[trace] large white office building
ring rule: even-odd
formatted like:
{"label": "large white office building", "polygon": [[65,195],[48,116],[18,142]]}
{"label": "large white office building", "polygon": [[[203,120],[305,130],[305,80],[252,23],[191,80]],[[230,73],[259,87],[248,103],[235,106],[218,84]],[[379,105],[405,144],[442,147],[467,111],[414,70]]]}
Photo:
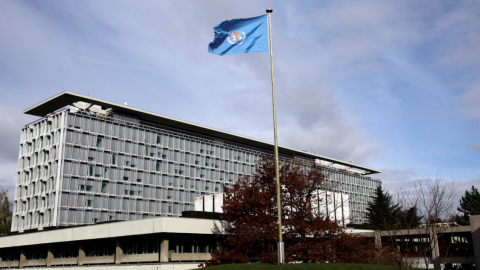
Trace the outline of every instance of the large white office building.
{"label": "large white office building", "polygon": [[[12,226],[12,232],[20,232],[50,228],[89,224],[106,221],[146,219],[156,217],[179,217],[185,210],[194,210],[194,198],[222,192],[222,187],[234,184],[239,177],[251,175],[260,156],[274,153],[272,144],[171,118],[134,108],[66,91],[61,93],[25,110],[24,113],[39,116],[38,120],[25,126],[21,132]],[[376,188],[381,182],[368,176],[379,171],[361,166],[286,147],[279,147],[280,155],[288,159],[293,155],[308,162],[318,162],[324,165],[328,179],[325,184],[326,189],[348,196],[349,217],[352,223],[365,223],[366,204],[372,197]]]}

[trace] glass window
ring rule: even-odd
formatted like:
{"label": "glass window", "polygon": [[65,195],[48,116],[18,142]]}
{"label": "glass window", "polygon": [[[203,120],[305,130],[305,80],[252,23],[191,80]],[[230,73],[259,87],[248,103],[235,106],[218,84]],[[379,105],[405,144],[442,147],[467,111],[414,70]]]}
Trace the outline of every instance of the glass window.
{"label": "glass window", "polygon": [[156,171],[160,172],[161,170],[161,162],[158,162],[157,160],[156,165]]}
{"label": "glass window", "polygon": [[116,164],[116,160],[117,158],[115,154],[112,154],[111,159],[111,164],[117,165]]}
{"label": "glass window", "polygon": [[123,178],[124,181],[128,181],[129,179],[129,177],[125,176]]}
{"label": "glass window", "polygon": [[85,185],[79,185],[79,189],[78,187],[79,191],[85,191]]}
{"label": "glass window", "polygon": [[246,162],[248,163],[250,159],[249,154],[246,154],[245,158],[246,156],[245,161]]}
{"label": "glass window", "polygon": [[167,196],[167,200],[171,200],[173,198],[171,196]]}
{"label": "glass window", "polygon": [[94,175],[94,168],[96,167],[92,166],[89,166],[89,174],[88,175],[93,177]]}
{"label": "glass window", "polygon": [[149,148],[147,145],[145,148],[145,155],[148,156],[149,154]]}
{"label": "glass window", "polygon": [[103,193],[107,193],[107,189],[108,183],[106,182],[102,182],[102,186],[101,191]]}
{"label": "glass window", "polygon": [[93,186],[89,185],[86,186],[86,191],[90,192],[93,191]]}
{"label": "glass window", "polygon": [[168,206],[168,214],[172,214],[172,206]]}
{"label": "glass window", "polygon": [[215,188],[215,192],[218,192],[218,188]]}
{"label": "glass window", "polygon": [[92,207],[92,200],[86,200],[86,202],[85,206],[88,207]]}
{"label": "glass window", "polygon": [[205,191],[209,191],[209,187],[205,187]]}
{"label": "glass window", "polygon": [[88,157],[88,161],[93,162],[94,161],[94,157]]}
{"label": "glass window", "polygon": [[110,169],[106,168],[104,170],[104,178],[107,178],[108,180],[109,176],[109,170]]}
{"label": "glass window", "polygon": [[103,140],[103,138],[97,138],[96,148],[97,147],[98,148],[102,148]]}
{"label": "glass window", "polygon": [[130,190],[130,196],[134,196],[134,190]]}
{"label": "glass window", "polygon": [[157,135],[156,142],[157,145],[161,145],[161,136],[159,135]]}
{"label": "glass window", "polygon": [[128,190],[126,188],[124,191],[125,196],[126,195],[128,195]]}
{"label": "glass window", "polygon": [[162,155],[162,159],[167,159],[167,155],[163,154],[165,155]]}
{"label": "glass window", "polygon": [[138,191],[137,194],[140,198],[142,195],[142,191]]}
{"label": "glass window", "polygon": [[114,217],[112,216],[108,216],[108,220],[111,221],[115,220],[114,219]]}
{"label": "glass window", "polygon": [[207,157],[205,160],[205,166],[209,166],[210,159]]}
{"label": "glass window", "polygon": [[137,182],[141,182],[142,180],[141,179],[137,179]]}
{"label": "glass window", "polygon": [[130,161],[127,161],[126,159],[125,164],[126,167],[130,166]]}
{"label": "glass window", "polygon": [[92,218],[92,223],[97,223],[98,222],[98,218]]}
{"label": "glass window", "polygon": [[148,217],[148,215],[144,214],[142,215],[142,219],[147,219]]}

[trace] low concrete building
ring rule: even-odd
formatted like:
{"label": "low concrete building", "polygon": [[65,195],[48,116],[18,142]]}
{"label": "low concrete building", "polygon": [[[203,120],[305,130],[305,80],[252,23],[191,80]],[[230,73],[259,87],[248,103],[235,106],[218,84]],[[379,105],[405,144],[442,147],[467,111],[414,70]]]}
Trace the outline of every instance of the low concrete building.
{"label": "low concrete building", "polygon": [[222,233],[222,225],[220,220],[214,220],[187,218],[161,217],[151,219],[123,222],[110,222],[91,225],[13,235],[0,238],[0,268],[19,268],[32,266],[39,267],[67,266],[71,267],[92,266],[96,265],[104,267],[129,265],[136,268],[142,265],[148,269],[171,269],[174,264],[176,269],[188,269],[197,268],[199,263],[210,259],[213,252],[218,247],[215,234]]}

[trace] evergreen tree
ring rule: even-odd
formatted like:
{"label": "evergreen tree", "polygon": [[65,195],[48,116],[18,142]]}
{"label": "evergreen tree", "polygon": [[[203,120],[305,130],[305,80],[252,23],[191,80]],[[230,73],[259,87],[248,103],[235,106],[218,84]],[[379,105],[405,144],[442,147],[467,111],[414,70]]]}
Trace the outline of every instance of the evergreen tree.
{"label": "evergreen tree", "polygon": [[400,222],[401,229],[412,229],[417,227],[420,225],[422,217],[418,215],[418,208],[414,206],[405,210],[401,211],[401,215],[397,216],[400,220],[399,224]]}
{"label": "evergreen tree", "polygon": [[466,191],[464,197],[463,195],[460,201],[460,205],[461,206],[456,209],[462,213],[462,214],[458,215],[455,217],[455,221],[460,225],[469,225],[469,216],[474,215],[480,215],[480,194],[478,190],[472,185],[471,191]]}
{"label": "evergreen tree", "polygon": [[8,191],[0,187],[0,236],[5,236],[10,234],[11,233],[11,229],[12,213],[10,209],[10,203],[7,194]]}
{"label": "evergreen tree", "polygon": [[398,223],[397,218],[401,211],[398,206],[393,204],[393,200],[391,195],[387,192],[383,190],[381,186],[377,186],[376,192],[374,200],[368,203],[367,211],[367,217],[368,223],[372,225],[376,228],[382,230],[386,230],[391,229]]}

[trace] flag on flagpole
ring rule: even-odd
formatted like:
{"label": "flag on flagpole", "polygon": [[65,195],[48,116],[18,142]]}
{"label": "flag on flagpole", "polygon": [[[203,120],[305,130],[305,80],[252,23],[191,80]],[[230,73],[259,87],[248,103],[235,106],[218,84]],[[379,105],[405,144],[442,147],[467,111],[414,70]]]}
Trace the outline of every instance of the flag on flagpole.
{"label": "flag on flagpole", "polygon": [[236,19],[224,21],[214,27],[215,36],[213,42],[210,43],[208,47],[210,53],[220,55],[228,55],[240,53],[263,52],[269,52],[268,43],[268,19],[267,15],[257,17],[244,19]]}

